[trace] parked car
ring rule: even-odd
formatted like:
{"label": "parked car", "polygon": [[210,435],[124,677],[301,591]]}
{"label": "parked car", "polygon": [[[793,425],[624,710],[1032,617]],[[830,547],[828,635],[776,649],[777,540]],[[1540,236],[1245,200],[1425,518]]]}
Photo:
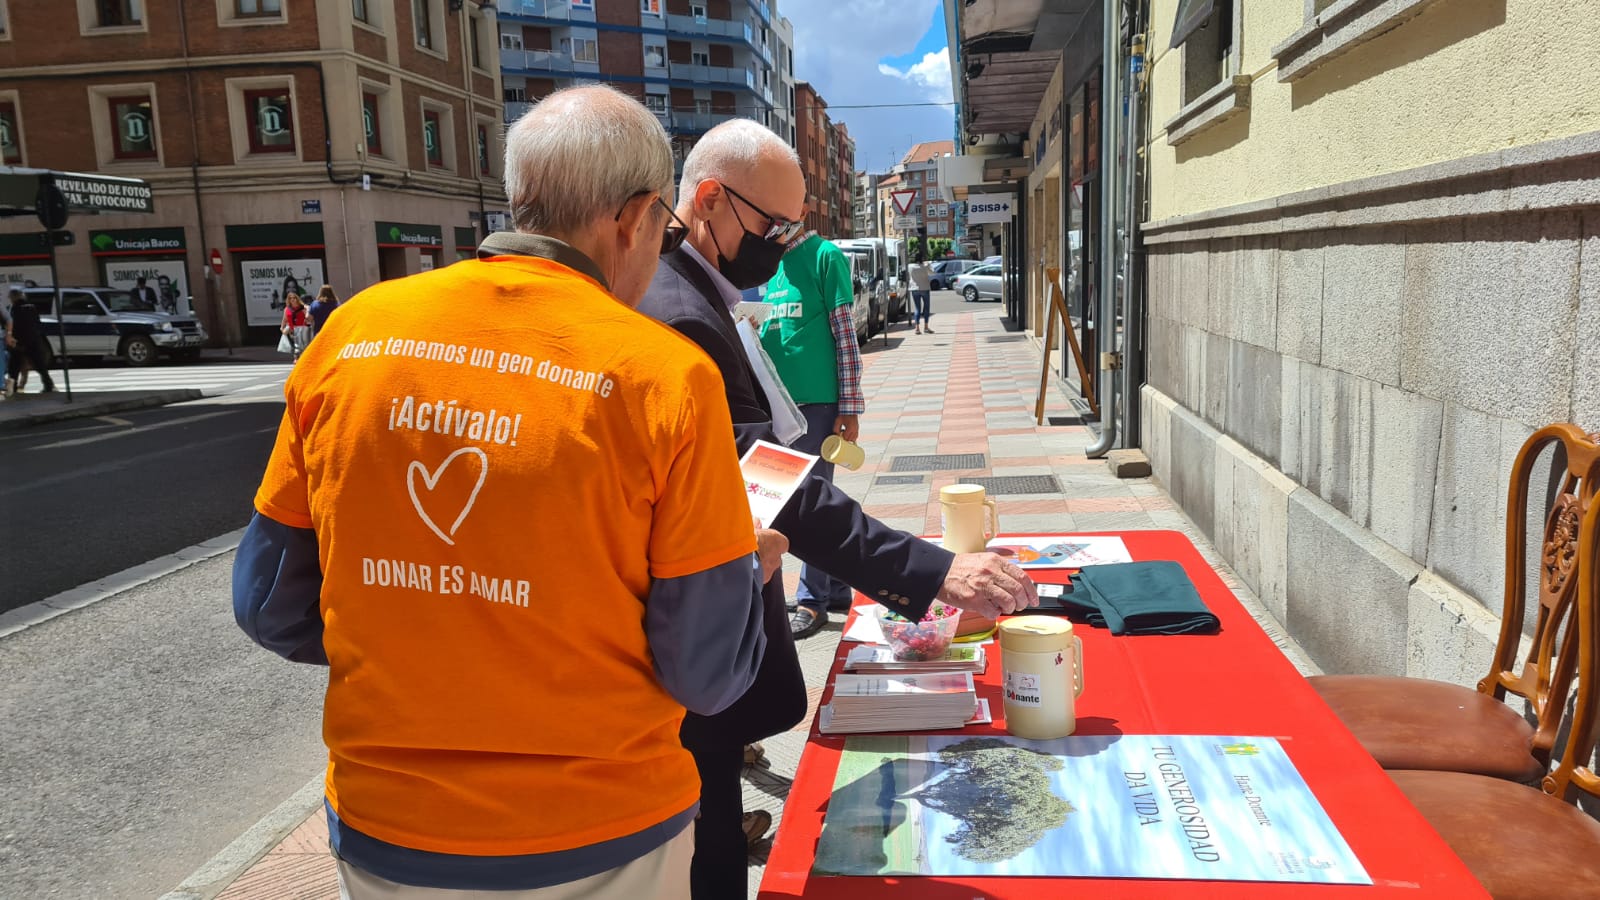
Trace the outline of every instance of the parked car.
{"label": "parked car", "polygon": [[982,265],[994,265],[998,266],[1003,264],[1003,256],[999,255],[994,255],[983,258]]}
{"label": "parked car", "polygon": [[998,301],[1002,296],[1002,271],[999,265],[981,265],[954,278],[951,288],[962,294],[965,302],[976,302],[982,299],[992,298]]}
{"label": "parked car", "polygon": [[885,270],[884,245],[868,240],[837,239],[831,242],[841,249],[850,261],[856,297],[853,310],[853,318],[859,341],[864,344],[873,334],[885,330],[892,317],[891,306],[893,301],[890,282],[885,278],[877,278]]}
{"label": "parked car", "polygon": [[932,272],[930,276],[930,285],[932,290],[942,290],[950,288],[954,278],[981,265],[980,261],[968,259],[948,259],[938,261],[932,264]]}
{"label": "parked car", "polygon": [[[107,287],[64,287],[60,289],[67,356],[96,358],[115,356],[134,366],[150,365],[163,355],[184,359],[196,359],[207,340],[206,331],[193,316],[167,313],[136,297],[130,291]],[[48,337],[51,357],[60,352],[58,321],[55,312],[55,289],[46,286],[24,289],[24,300],[37,309]]]}

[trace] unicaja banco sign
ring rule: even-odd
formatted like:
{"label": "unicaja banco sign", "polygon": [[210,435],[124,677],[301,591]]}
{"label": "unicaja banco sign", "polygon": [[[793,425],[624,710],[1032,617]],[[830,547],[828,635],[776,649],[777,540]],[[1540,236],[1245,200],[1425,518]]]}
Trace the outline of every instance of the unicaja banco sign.
{"label": "unicaja banco sign", "polygon": [[398,247],[414,246],[434,248],[443,246],[442,229],[437,226],[419,225],[403,223],[383,222],[375,222],[376,239],[379,246]]}
{"label": "unicaja banco sign", "polygon": [[101,232],[91,242],[97,252],[136,252],[145,253],[183,250],[182,240],[156,237],[145,237],[131,240],[117,237]]}

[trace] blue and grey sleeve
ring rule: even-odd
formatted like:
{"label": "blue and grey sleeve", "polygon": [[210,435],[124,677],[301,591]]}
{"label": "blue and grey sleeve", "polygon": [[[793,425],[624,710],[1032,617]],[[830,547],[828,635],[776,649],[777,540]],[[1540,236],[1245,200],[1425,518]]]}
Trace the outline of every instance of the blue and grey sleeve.
{"label": "blue and grey sleeve", "polygon": [[646,606],[646,632],[657,676],[671,695],[690,711],[700,715],[715,715],[739,700],[753,682],[765,651],[760,564],[752,557],[741,557],[710,569],[675,578],[656,579],[651,585]]}
{"label": "blue and grey sleeve", "polygon": [[236,552],[232,577],[233,604],[236,622],[251,640],[291,661],[321,665],[329,664],[323,644],[323,621],[320,614],[322,575],[315,531],[288,526],[258,513],[252,519]]}

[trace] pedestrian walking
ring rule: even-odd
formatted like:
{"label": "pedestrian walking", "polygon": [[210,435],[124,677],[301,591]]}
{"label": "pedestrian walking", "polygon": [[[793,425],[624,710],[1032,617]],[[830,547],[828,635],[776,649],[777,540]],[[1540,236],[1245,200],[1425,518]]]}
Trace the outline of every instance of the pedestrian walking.
{"label": "pedestrian walking", "polygon": [[917,260],[909,268],[909,276],[913,306],[912,320],[917,334],[934,333],[928,323],[931,317],[931,265],[926,262],[919,253]]}
{"label": "pedestrian walking", "polygon": [[[809,231],[782,258],[777,272],[767,284],[767,299],[773,310],[762,332],[763,344],[785,386],[806,420],[807,431],[792,446],[803,452],[819,455],[823,440],[836,434],[853,443],[859,434],[859,417],[866,409],[860,383],[861,361],[853,317],[854,285],[848,259],[836,245]],[[849,611],[853,593],[849,585],[807,561],[802,567],[796,607],[789,620],[792,633],[797,640],[818,632],[828,621],[828,611]],[[834,464],[820,458],[813,468],[814,475],[831,482]]]}
{"label": "pedestrian walking", "polygon": [[6,387],[9,394],[21,391],[24,384],[23,369],[24,363],[38,373],[42,383],[42,393],[54,392],[55,387],[48,368],[48,349],[43,328],[36,308],[25,300],[21,289],[13,287],[10,291],[10,311],[14,342],[8,363]]}
{"label": "pedestrian walking", "polygon": [[133,296],[152,311],[163,309],[161,298],[156,290],[148,285],[146,276],[138,276],[132,292]]}
{"label": "pedestrian walking", "polygon": [[[677,215],[688,227],[680,246],[665,253],[639,309],[667,324],[696,344],[717,365],[740,454],[762,440],[776,443],[770,402],[744,349],[732,313],[748,289],[769,282],[788,248],[803,232],[805,184],[795,152],[778,136],[752,120],[736,119],[713,128],[699,140],[684,161]],[[935,598],[990,618],[1038,604],[1035,588],[1020,568],[991,553],[954,555],[931,543],[885,526],[829,481],[814,474],[805,480],[771,525],[788,537],[793,555],[836,573],[887,608],[919,620]],[[807,706],[806,685],[784,610],[783,579],[771,578],[763,591],[766,652],[754,684],[731,706],[717,714],[687,716],[681,730],[682,744],[693,753],[702,784],[700,817],[696,822],[692,881],[694,900],[729,900],[746,896],[746,854],[772,822],[765,811],[744,812],[740,777],[745,764],[761,764],[760,739],[785,732],[803,719]]]}
{"label": "pedestrian walking", "polygon": [[339,304],[337,297],[331,285],[323,284],[316,297],[310,305],[309,312],[313,337],[324,328],[330,315]]}
{"label": "pedestrian walking", "polygon": [[[681,900],[687,896],[699,786],[694,760],[678,739],[685,709],[714,715],[742,695],[755,678],[765,647],[760,586],[781,563],[782,535],[754,532],[719,373],[701,351],[635,310],[662,253],[683,239],[671,231],[674,167],[671,143],[653,112],[611,87],[587,86],[553,92],[508,129],[504,172],[515,231],[490,234],[472,261],[372,286],[328,323],[285,388],[285,416],[234,565],[234,610],[247,635],[291,660],[329,666],[323,729],[329,752],[326,811],[344,899],[491,897],[503,900]],[[440,296],[451,298],[452,315],[438,315]]]}
{"label": "pedestrian walking", "polygon": [[291,292],[285,295],[285,307],[279,332],[284,336],[280,339],[279,351],[290,353],[292,361],[297,362],[308,344],[311,336],[310,320],[307,307],[298,293]]}

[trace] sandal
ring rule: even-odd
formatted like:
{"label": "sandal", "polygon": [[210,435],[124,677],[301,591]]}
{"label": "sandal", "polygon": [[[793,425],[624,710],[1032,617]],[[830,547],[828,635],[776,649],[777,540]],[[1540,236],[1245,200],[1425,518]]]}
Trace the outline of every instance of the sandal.
{"label": "sandal", "polygon": [[742,821],[743,830],[747,838],[747,847],[751,849],[763,838],[771,827],[773,820],[772,814],[765,810],[755,810],[743,814]]}
{"label": "sandal", "polygon": [[758,767],[765,768],[769,767],[769,763],[761,743],[755,742],[744,746],[744,766],[749,767]]}
{"label": "sandal", "polygon": [[820,614],[804,606],[797,606],[790,617],[789,622],[792,637],[797,640],[808,637],[820,631],[827,623],[827,617],[825,613]]}

